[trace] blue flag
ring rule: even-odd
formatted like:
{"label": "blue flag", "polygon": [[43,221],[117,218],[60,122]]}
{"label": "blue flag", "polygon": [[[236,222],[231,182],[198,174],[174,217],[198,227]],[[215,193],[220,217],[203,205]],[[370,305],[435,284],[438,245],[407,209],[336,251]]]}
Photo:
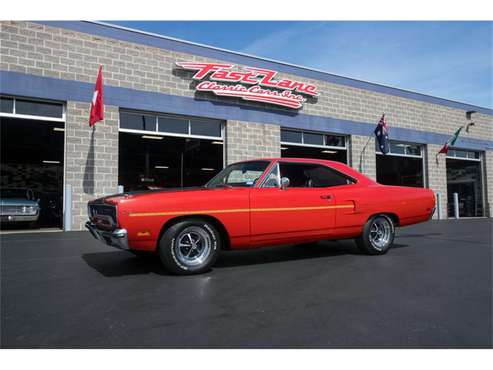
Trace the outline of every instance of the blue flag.
{"label": "blue flag", "polygon": [[383,114],[377,126],[374,131],[374,133],[378,142],[379,150],[380,148],[381,153],[385,155],[389,152],[389,137],[388,135],[389,129],[385,121],[385,114]]}

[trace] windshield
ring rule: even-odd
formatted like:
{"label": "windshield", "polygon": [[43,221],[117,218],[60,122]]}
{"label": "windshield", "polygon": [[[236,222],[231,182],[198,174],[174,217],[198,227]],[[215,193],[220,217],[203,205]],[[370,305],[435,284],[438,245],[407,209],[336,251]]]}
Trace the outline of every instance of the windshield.
{"label": "windshield", "polygon": [[253,187],[261,176],[270,163],[269,161],[252,161],[248,162],[243,162],[230,165],[225,168],[206,184],[206,187],[210,188],[219,187]]}

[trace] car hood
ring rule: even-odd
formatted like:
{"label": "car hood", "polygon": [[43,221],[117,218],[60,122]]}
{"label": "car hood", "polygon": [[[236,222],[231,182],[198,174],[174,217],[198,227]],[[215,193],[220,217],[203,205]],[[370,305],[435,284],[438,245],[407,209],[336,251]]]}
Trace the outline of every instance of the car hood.
{"label": "car hood", "polygon": [[29,200],[28,199],[16,198],[2,198],[4,199],[0,199],[0,205],[5,206],[36,206],[39,204],[35,201]]}

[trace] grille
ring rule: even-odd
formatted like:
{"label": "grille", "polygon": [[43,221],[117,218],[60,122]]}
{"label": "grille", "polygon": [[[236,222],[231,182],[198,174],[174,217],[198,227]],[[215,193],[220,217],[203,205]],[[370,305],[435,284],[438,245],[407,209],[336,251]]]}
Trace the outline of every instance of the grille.
{"label": "grille", "polygon": [[89,204],[89,217],[92,221],[96,221],[99,224],[104,224],[108,226],[113,226],[117,225],[116,208],[115,206],[103,204]]}
{"label": "grille", "polygon": [[36,212],[35,210],[34,212],[29,209],[32,207],[22,206],[0,206],[0,214],[3,215],[22,215],[35,214]]}

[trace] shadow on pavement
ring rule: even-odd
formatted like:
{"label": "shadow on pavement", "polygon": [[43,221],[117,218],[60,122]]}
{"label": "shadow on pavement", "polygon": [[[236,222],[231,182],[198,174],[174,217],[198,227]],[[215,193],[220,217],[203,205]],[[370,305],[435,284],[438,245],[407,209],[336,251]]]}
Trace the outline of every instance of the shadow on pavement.
{"label": "shadow on pavement", "polygon": [[[212,268],[219,268],[254,265],[259,265],[308,259],[334,257],[344,255],[362,255],[355,245],[353,241],[326,241],[326,242],[298,245],[278,246],[247,250],[222,252]],[[162,275],[170,275],[162,265],[158,256],[137,257],[130,253],[122,251],[114,251],[112,252],[88,253],[82,255],[82,259],[91,267],[106,277],[118,277],[128,275],[136,275],[152,273]],[[396,243],[392,248],[401,248],[408,247],[409,245]]]}
{"label": "shadow on pavement", "polygon": [[118,277],[128,275],[136,275],[153,273],[163,275],[168,275],[158,258],[138,257],[130,253],[123,251],[115,251],[111,252],[87,253],[82,255],[82,259],[91,267],[106,277]]}

